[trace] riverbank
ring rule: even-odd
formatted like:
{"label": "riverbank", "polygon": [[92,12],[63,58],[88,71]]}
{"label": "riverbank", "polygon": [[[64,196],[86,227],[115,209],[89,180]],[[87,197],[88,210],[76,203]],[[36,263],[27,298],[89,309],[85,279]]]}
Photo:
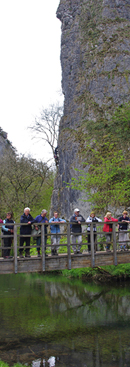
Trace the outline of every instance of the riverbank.
{"label": "riverbank", "polygon": [[[0,361],[0,367],[8,367],[10,366],[6,363],[2,361]],[[20,366],[24,367],[27,367],[27,365],[21,365],[21,363],[16,363],[11,367],[22,367]]]}
{"label": "riverbank", "polygon": [[107,282],[105,281],[111,282],[115,281],[115,282],[119,281],[130,280],[130,265],[129,263],[127,264],[120,264],[116,266],[112,265],[108,266],[100,266],[92,268],[89,268],[91,267],[77,269],[65,270],[62,271],[62,275],[65,277],[72,278],[78,278],[83,280],[84,281],[90,280],[102,282]]}

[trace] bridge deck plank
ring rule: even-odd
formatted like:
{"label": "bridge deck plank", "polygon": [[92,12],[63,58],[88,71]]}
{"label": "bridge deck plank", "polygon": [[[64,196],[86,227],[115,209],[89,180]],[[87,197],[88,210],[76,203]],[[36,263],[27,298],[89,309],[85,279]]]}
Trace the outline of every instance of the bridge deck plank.
{"label": "bridge deck plank", "polygon": [[[31,258],[26,258],[20,259],[22,258],[17,257],[17,273],[42,272],[42,259],[41,257],[31,256]],[[68,269],[68,255],[66,254],[60,254],[57,256],[53,256],[49,255],[45,260],[45,270],[46,272],[50,271]],[[81,253],[83,254],[79,254],[77,255],[71,254],[71,268],[73,269],[87,267],[91,267],[91,254],[90,254],[86,252]],[[94,254],[95,262],[95,266],[112,265],[114,264],[114,260],[113,251],[109,253],[108,253],[104,251],[99,251]],[[0,261],[0,274],[14,273],[15,269],[14,258],[10,259],[3,259],[1,256]],[[130,250],[126,251],[128,252],[121,252],[117,251],[117,264],[129,263],[130,261]]]}

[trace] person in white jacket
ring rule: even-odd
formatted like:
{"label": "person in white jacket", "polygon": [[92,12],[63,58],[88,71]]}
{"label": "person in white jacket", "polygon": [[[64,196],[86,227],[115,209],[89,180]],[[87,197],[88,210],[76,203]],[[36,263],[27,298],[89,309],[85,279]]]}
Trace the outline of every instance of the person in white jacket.
{"label": "person in white jacket", "polygon": [[96,253],[97,249],[97,239],[96,226],[96,222],[101,222],[103,221],[95,216],[95,213],[96,212],[92,211],[89,216],[86,220],[86,221],[88,224],[87,230],[88,234],[88,252],[91,252],[90,234],[90,225],[93,221],[94,225],[93,226],[94,238],[94,249]]}

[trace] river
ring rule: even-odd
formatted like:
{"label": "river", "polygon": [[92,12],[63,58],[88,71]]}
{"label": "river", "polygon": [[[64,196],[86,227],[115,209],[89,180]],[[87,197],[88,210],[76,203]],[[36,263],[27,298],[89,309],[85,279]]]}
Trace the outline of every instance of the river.
{"label": "river", "polygon": [[121,283],[98,285],[90,282],[86,283],[79,280],[68,279],[59,275],[55,276],[51,275],[33,274],[13,274],[9,275],[0,275],[0,359],[12,366],[17,362],[35,367],[96,367],[130,367],[130,283]]}

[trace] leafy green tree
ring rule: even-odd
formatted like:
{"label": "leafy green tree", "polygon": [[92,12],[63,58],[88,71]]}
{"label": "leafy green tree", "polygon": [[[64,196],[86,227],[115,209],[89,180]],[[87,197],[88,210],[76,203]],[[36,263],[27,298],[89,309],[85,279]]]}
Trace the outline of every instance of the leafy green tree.
{"label": "leafy green tree", "polygon": [[19,156],[16,153],[7,151],[4,156],[1,160],[0,169],[0,189],[1,211],[1,218],[9,210],[13,212],[15,220],[19,220],[20,216],[23,211],[24,207],[29,206],[33,215],[36,215],[45,206],[47,210],[49,209],[51,198],[52,191],[53,187],[54,173],[47,165],[46,163],[36,161],[36,160],[31,158],[27,158],[23,155]]}
{"label": "leafy green tree", "polygon": [[[130,164],[126,163],[123,154],[122,150],[114,151],[113,144],[106,143],[105,147],[103,147],[103,151],[96,149],[92,149],[90,146],[91,158],[91,163],[88,168],[88,172],[85,173],[84,170],[77,170],[79,173],[78,179],[73,177],[71,187],[80,191],[84,191],[85,197],[87,201],[91,202],[92,206],[98,211],[107,211],[111,205],[115,210],[118,206],[122,205],[126,207],[130,204]],[[84,164],[87,165],[87,163]]]}
{"label": "leafy green tree", "polygon": [[78,170],[78,178],[73,178],[72,180],[71,187],[78,190],[84,191],[85,196],[85,200],[91,202],[92,206],[99,211],[103,211],[108,209],[112,206],[115,209],[120,206],[128,207],[130,204],[130,133],[130,103],[118,107],[113,116],[112,116],[106,119],[100,119],[95,122],[91,121],[84,121],[82,127],[82,134],[81,133],[81,127],[77,134],[77,141],[79,135],[79,145],[81,144],[80,140],[82,135],[82,139],[81,152],[84,161],[82,170]]}

